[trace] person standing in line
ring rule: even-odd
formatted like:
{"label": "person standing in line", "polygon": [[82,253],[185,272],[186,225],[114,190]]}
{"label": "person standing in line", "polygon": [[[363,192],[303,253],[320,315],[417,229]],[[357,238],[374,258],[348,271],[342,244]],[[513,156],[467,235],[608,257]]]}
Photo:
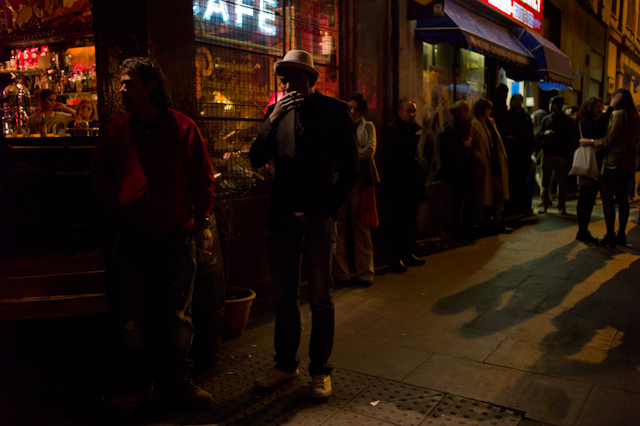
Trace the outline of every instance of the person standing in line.
{"label": "person standing in line", "polygon": [[[629,202],[627,195],[630,180],[636,169],[637,148],[636,144],[640,135],[640,116],[635,107],[631,93],[625,89],[618,89],[613,94],[614,99],[620,94],[620,98],[616,105],[611,124],[607,131],[603,140],[604,152],[604,160],[602,168],[600,188],[607,231],[606,235],[597,245],[614,248],[618,245],[625,246],[627,241],[625,232],[629,214]],[[615,221],[616,217],[615,200],[618,204],[618,215],[619,225],[617,235],[615,231]],[[581,144],[590,143],[581,139]]]}
{"label": "person standing in line", "polygon": [[411,243],[411,234],[417,220],[419,204],[427,200],[424,177],[421,162],[418,158],[417,148],[420,137],[421,126],[415,123],[416,106],[414,101],[407,100],[401,100],[398,106],[396,122],[389,130],[385,138],[384,161],[385,174],[384,185],[389,214],[388,235],[388,254],[391,271],[395,273],[403,273],[407,271],[407,267],[423,265],[425,261],[415,256],[412,252]]}
{"label": "person standing in line", "polygon": [[279,78],[283,97],[276,104],[269,106],[261,130],[250,149],[249,157],[253,167],[260,168],[272,159],[276,168],[267,221],[267,250],[275,300],[275,367],[255,380],[255,385],[262,388],[270,388],[299,375],[297,352],[301,336],[301,323],[299,303],[300,264],[305,265],[309,291],[309,303],[312,313],[312,326],[309,350],[310,362],[308,371],[312,378],[311,398],[328,398],[332,392],[330,376],[332,368],[328,361],[333,348],[334,318],[332,263],[335,238],[335,218],[359,175],[356,139],[352,118],[346,103],[322,94],[313,87],[320,76],[309,53],[301,50],[292,50],[274,64],[274,70]]}
{"label": "person standing in line", "polygon": [[486,99],[480,99],[475,103],[473,111],[475,117],[471,120],[474,152],[474,159],[477,189],[477,212],[480,222],[491,223],[492,232],[507,233],[513,232],[511,228],[505,227],[502,221],[502,214],[504,202],[509,200],[509,170],[507,156],[503,142],[493,120],[490,116],[492,111],[492,102]]}
{"label": "person standing in line", "polygon": [[440,140],[441,166],[438,173],[438,177],[448,184],[452,198],[450,207],[451,217],[451,236],[458,238],[472,238],[476,214],[475,213],[476,186],[474,168],[474,157],[471,133],[471,104],[461,99],[450,106],[449,110],[453,116],[453,124],[445,129]]}
{"label": "person standing in line", "polygon": [[356,131],[358,150],[358,159],[360,163],[360,174],[345,203],[338,213],[336,245],[333,267],[333,271],[335,282],[347,286],[351,286],[347,249],[347,222],[350,214],[354,237],[354,242],[356,277],[358,284],[364,287],[371,287],[374,277],[373,246],[369,228],[361,225],[360,220],[362,207],[363,193],[368,188],[373,188],[374,184],[379,183],[379,177],[374,158],[376,147],[376,130],[373,123],[365,120],[363,116],[367,111],[367,104],[362,94],[356,92],[349,96],[347,102],[356,126]]}
{"label": "person standing in line", "polygon": [[[608,128],[611,115],[622,96],[619,93],[611,102],[605,113],[603,113],[604,105],[602,99],[597,97],[590,97],[583,103],[580,114],[582,118],[579,122],[579,128],[581,136],[580,144],[584,146],[590,145],[593,146],[602,144],[591,141],[601,140],[604,136]],[[586,242],[598,243],[597,238],[593,237],[589,231],[588,227],[592,212],[600,186],[600,181],[584,176],[579,176],[580,193],[577,205],[577,216],[579,229],[575,240]],[[595,152],[598,170],[601,170],[605,151],[599,150]]]}
{"label": "person standing in line", "polygon": [[515,214],[527,214],[532,212],[530,203],[527,196],[527,183],[531,166],[531,158],[534,148],[534,143],[533,124],[529,115],[523,107],[523,97],[519,94],[514,94],[511,99],[510,104],[510,108],[506,114],[506,123],[507,139],[505,142],[509,166],[509,195],[511,208],[511,212]]}
{"label": "person standing in line", "polygon": [[558,186],[558,209],[560,214],[566,215],[567,181],[572,156],[575,149],[576,129],[574,121],[563,112],[564,97],[556,96],[550,99],[550,107],[551,113],[545,116],[542,121],[540,130],[537,136],[542,144],[542,190],[541,194],[542,206],[538,213],[546,213],[551,204],[550,189],[552,174],[555,169]]}
{"label": "person standing in line", "polygon": [[158,64],[148,58],[131,57],[121,64],[121,93],[127,112],[114,120],[103,132],[94,155],[92,171],[96,193],[117,219],[118,232],[112,259],[112,273],[125,355],[124,379],[128,382],[110,402],[111,408],[119,412],[131,409],[163,385],[171,398],[191,407],[205,407],[213,401],[212,395],[198,387],[190,377],[192,363],[188,357],[194,332],[191,316],[191,309],[196,269],[196,247],[206,249],[211,246],[213,237],[208,225],[213,199],[213,169],[204,141],[195,123],[184,114],[169,108],[170,99],[165,90],[164,76]]}

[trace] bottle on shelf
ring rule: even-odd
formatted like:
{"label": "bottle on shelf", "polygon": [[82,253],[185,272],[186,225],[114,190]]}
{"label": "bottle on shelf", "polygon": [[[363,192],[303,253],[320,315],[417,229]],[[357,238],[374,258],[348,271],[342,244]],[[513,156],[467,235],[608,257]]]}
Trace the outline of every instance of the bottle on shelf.
{"label": "bottle on shelf", "polygon": [[45,118],[44,113],[41,113],[41,117],[39,123],[39,129],[41,137],[46,137],[47,126]]}

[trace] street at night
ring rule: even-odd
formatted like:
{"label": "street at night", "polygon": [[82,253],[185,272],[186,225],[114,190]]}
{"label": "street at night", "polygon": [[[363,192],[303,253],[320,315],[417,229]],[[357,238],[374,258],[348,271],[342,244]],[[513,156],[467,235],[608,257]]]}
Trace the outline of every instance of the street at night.
{"label": "street at night", "polygon": [[[215,367],[195,375],[197,383],[214,394],[214,403],[207,411],[183,411],[164,400],[153,400],[124,417],[109,415],[101,399],[106,389],[111,340],[105,318],[50,320],[22,324],[10,335],[5,325],[2,348],[13,357],[3,366],[2,425],[118,425],[122,424],[243,425],[393,425],[486,424],[636,426],[640,418],[640,383],[638,351],[640,340],[638,277],[640,273],[640,229],[637,225],[638,204],[632,204],[628,248],[608,249],[576,242],[575,202],[569,202],[569,216],[556,215],[551,207],[548,214],[529,217],[512,223],[517,229],[510,235],[489,236],[456,248],[425,256],[426,264],[399,276],[378,268],[375,284],[369,288],[336,288],[336,338],[332,357],[334,393],[325,403],[310,402],[307,389],[308,376],[302,369],[299,378],[270,391],[256,390],[252,381],[270,364],[273,353],[273,318],[267,306],[254,310],[244,335],[224,342]],[[303,303],[302,367],[308,362],[306,354],[311,324],[309,306]],[[593,235],[604,234],[601,205],[598,199],[591,227]],[[18,340],[20,349],[6,350]]]}

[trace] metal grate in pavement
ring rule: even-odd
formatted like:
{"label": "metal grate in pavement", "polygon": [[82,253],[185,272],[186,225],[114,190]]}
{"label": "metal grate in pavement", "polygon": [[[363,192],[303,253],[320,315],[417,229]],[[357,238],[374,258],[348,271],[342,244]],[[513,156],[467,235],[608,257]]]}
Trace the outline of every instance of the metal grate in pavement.
{"label": "metal grate in pavement", "polygon": [[392,423],[386,422],[381,420],[368,417],[349,411],[341,411],[324,423],[323,426],[396,426]]}
{"label": "metal grate in pavement", "polygon": [[332,387],[333,392],[327,403],[335,407],[341,408],[345,406],[366,388],[373,383],[376,379],[375,377],[338,369],[334,369],[331,375]]}
{"label": "metal grate in pavement", "polygon": [[428,414],[433,410],[443,397],[443,393],[398,382],[382,379],[378,379],[358,395],[356,399],[345,406],[345,409],[362,415],[398,425],[418,425],[426,419]]}
{"label": "metal grate in pavement", "polygon": [[254,380],[274,365],[271,353],[249,356],[244,360],[232,366],[228,370],[206,380],[199,380],[200,386],[212,394],[214,399],[208,411],[196,417],[197,421],[207,423],[217,423],[230,418],[263,399],[276,390],[264,390],[255,388]]}
{"label": "metal grate in pavement", "polygon": [[240,413],[225,425],[244,426],[257,426],[280,425],[295,426],[320,425],[339,411],[339,408],[333,407],[325,401],[318,402],[310,399],[308,388],[309,377],[301,375],[287,384],[280,386],[276,391]]}
{"label": "metal grate in pavement", "polygon": [[523,417],[523,413],[518,411],[513,410],[487,403],[452,395],[447,395],[434,409],[422,425],[445,426],[459,425],[474,426],[482,426],[486,425],[499,426],[514,426],[518,424]]}

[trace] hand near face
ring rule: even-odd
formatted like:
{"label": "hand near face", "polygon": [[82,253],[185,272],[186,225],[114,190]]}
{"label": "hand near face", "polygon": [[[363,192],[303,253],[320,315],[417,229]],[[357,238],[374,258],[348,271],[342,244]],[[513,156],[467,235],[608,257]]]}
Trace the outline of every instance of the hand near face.
{"label": "hand near face", "polygon": [[294,91],[285,94],[275,105],[274,109],[269,117],[270,122],[274,125],[278,124],[290,110],[294,109],[300,106],[304,100],[303,96],[299,93]]}
{"label": "hand near face", "polygon": [[612,100],[610,104],[611,107],[615,108],[618,103],[619,103],[622,98],[622,93],[618,93]]}

